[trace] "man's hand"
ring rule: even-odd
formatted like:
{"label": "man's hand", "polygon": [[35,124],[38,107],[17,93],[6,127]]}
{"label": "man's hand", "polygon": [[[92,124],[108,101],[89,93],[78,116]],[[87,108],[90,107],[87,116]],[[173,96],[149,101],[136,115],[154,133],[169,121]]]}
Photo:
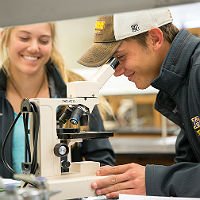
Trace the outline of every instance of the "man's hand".
{"label": "man's hand", "polygon": [[95,190],[97,195],[106,195],[107,198],[118,198],[119,194],[129,194],[146,195],[145,176],[145,167],[138,164],[133,163],[129,164],[128,164],[111,167],[112,166],[106,166],[102,167],[97,171],[97,175],[100,176],[108,176],[105,178],[99,179],[92,183],[91,187]]}

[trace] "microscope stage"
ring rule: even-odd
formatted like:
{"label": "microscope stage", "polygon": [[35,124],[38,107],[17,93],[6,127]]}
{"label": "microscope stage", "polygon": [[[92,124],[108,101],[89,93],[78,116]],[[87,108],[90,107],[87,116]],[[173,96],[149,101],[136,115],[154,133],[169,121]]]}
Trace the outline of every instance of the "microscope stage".
{"label": "microscope stage", "polygon": [[78,132],[73,132],[71,129],[69,132],[69,129],[65,129],[61,128],[63,129],[57,129],[57,135],[59,139],[80,139],[78,138],[84,139],[88,139],[103,138],[107,138],[113,136],[113,133],[111,132],[91,132],[93,131],[82,132],[76,133]]}

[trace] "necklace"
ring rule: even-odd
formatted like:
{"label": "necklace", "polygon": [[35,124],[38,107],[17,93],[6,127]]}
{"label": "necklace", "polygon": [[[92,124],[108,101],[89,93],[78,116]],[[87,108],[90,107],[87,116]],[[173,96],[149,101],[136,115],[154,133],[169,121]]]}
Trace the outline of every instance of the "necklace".
{"label": "necklace", "polygon": [[[23,96],[16,86],[16,85],[13,81],[13,79],[12,81],[10,77],[9,80],[14,89],[19,97],[22,99],[26,98],[24,97]],[[40,86],[36,92],[35,95],[32,96],[32,98],[36,98],[41,90],[44,84],[45,80],[45,75],[44,77],[40,85]]]}

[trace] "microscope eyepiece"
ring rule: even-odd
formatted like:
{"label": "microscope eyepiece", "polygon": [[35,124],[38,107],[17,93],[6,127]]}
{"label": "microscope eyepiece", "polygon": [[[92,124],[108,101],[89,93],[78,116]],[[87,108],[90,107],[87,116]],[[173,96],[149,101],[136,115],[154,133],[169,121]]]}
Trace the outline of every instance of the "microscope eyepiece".
{"label": "microscope eyepiece", "polygon": [[111,57],[107,63],[114,69],[116,69],[119,64],[119,61],[114,57],[112,57],[112,59]]}

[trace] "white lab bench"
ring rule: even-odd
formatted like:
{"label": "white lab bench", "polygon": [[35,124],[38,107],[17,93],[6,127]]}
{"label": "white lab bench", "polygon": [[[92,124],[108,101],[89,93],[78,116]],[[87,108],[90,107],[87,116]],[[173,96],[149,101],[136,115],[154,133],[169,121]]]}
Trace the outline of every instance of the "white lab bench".
{"label": "white lab bench", "polygon": [[114,137],[110,138],[110,141],[114,150],[116,154],[174,154],[175,152],[175,146],[176,136],[159,137],[160,138],[150,137],[143,138],[138,136],[136,137]]}
{"label": "white lab bench", "polygon": [[177,130],[168,130],[167,135],[162,135],[161,130],[153,130],[149,131],[145,129],[136,131],[136,130],[126,130],[122,130],[114,131],[114,136],[109,138],[114,151],[116,155],[117,164],[121,164],[134,162],[145,165],[148,164],[163,164],[168,165],[174,163],[175,149],[175,144],[177,136],[176,134]]}

